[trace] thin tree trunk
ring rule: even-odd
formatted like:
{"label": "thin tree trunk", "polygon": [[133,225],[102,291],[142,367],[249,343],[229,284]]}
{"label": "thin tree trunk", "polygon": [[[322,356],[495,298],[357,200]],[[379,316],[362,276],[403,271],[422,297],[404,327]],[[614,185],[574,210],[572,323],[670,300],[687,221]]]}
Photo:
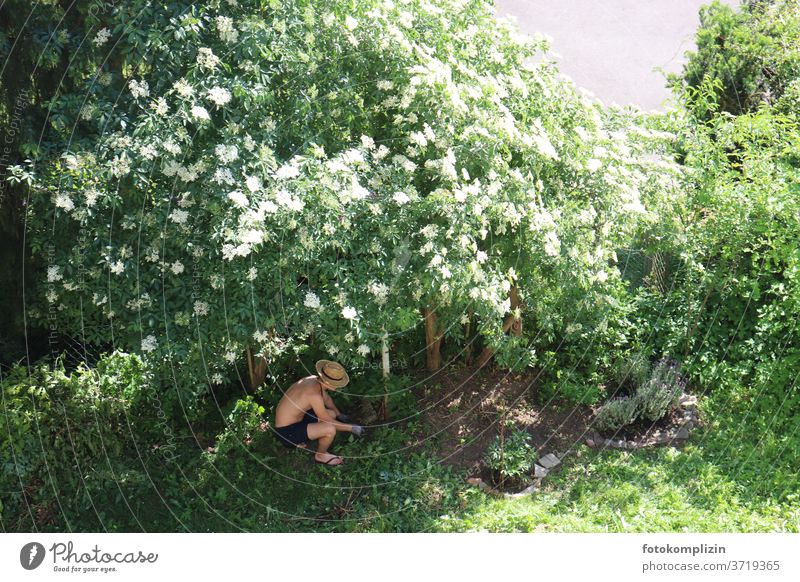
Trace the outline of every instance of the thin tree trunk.
{"label": "thin tree trunk", "polygon": [[388,337],[384,328],[382,339],[382,374],[384,382],[383,413],[383,421],[389,420],[388,393],[388,381],[390,374],[390,356],[388,344]]}
{"label": "thin tree trunk", "polygon": [[[510,290],[510,306],[512,313],[521,308],[521,303],[519,296],[518,288],[516,286],[512,286]],[[522,336],[522,321],[521,316],[513,319],[510,331],[511,335],[516,336]]]}
{"label": "thin tree trunk", "polygon": [[465,361],[468,366],[472,363],[472,344],[470,334],[471,336],[471,323],[474,316],[474,312],[471,306],[468,310],[468,320],[466,324],[465,331]]}
{"label": "thin tree trunk", "polygon": [[441,360],[440,349],[442,338],[441,330],[438,328],[436,315],[434,310],[430,308],[423,308],[422,312],[425,322],[426,350],[426,355],[427,369],[430,371],[437,371],[441,366]]}
{"label": "thin tree trunk", "polygon": [[[518,288],[513,285],[509,292],[511,313],[505,317],[502,329],[504,333],[510,333],[514,336],[522,336],[522,322],[521,317],[515,317],[515,312],[517,308],[521,308],[521,302],[519,298]],[[479,355],[476,364],[477,368],[481,368],[487,364],[492,358],[495,352],[494,347],[486,346]]]}
{"label": "thin tree trunk", "polygon": [[248,345],[246,352],[248,367],[248,387],[251,391],[255,390],[263,384],[265,380],[267,368],[267,361],[265,357],[261,356],[253,356],[251,348]]}

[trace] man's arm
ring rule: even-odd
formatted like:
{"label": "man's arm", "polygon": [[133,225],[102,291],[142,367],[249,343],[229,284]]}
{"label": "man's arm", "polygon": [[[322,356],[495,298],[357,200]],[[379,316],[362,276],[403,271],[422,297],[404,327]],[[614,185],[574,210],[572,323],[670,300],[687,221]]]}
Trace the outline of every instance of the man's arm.
{"label": "man's arm", "polygon": [[326,407],[333,410],[336,414],[336,416],[340,416],[341,412],[336,406],[331,396],[325,391],[323,398],[324,403]]}
{"label": "man's arm", "polygon": [[315,416],[322,422],[333,424],[337,430],[346,431],[352,431],[353,425],[339,422],[330,416],[326,407],[323,397],[320,394],[316,393],[311,396],[311,403]]}

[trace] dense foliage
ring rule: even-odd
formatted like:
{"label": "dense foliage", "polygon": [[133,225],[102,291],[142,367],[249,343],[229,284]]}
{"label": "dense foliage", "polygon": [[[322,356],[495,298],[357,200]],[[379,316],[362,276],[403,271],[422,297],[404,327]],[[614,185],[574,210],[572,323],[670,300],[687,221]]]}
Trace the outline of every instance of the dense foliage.
{"label": "dense foliage", "polygon": [[798,104],[800,92],[800,4],[795,0],[745,0],[739,10],[715,0],[700,10],[701,24],[696,36],[697,50],[691,53],[683,74],[672,78],[674,83],[697,89],[710,80],[713,84],[713,90],[719,110],[736,115],[756,111],[762,104],[786,109]]}
{"label": "dense foliage", "polygon": [[[0,370],[3,404],[0,516],[3,530],[388,531],[534,530],[796,531],[800,346],[800,104],[796,0],[748,1],[738,13],[716,3],[703,10],[696,51],[673,84],[680,107],[663,115],[606,108],[560,78],[543,39],[524,37],[482,0],[234,1],[126,2],[41,2],[28,35],[2,13],[4,52],[19,35],[21,71],[39,62],[53,76],[21,75],[15,88],[3,77],[0,118],[13,121],[15,94],[31,95],[3,181],[24,208],[35,286],[29,288],[28,324],[76,337],[84,346],[121,348],[92,365],[66,371],[60,362]],[[600,404],[592,427],[612,431],[641,419],[652,423],[671,410],[683,389],[698,393],[703,421],[686,450],[627,453],[575,451],[540,496],[516,505],[489,501],[438,460],[407,376],[382,383],[401,422],[377,429],[360,445],[337,441],[337,452],[355,456],[345,471],[307,472],[302,453],[280,449],[265,422],[285,385],[321,356],[339,359],[353,371],[352,408],[375,396],[382,350],[408,374],[421,367],[425,343],[443,351],[447,365],[486,363],[518,371],[534,368],[539,406]],[[510,427],[483,452],[498,481],[526,474],[537,454],[527,432]],[[243,374],[260,383],[258,361],[269,363],[266,388],[243,395],[236,385]]]}
{"label": "dense foliage", "polygon": [[261,2],[128,3],[100,12],[72,72],[83,71],[83,87],[53,99],[48,133],[54,145],[29,169],[16,170],[33,187],[29,215],[31,249],[47,263],[47,282],[31,315],[94,343],[113,337],[115,345],[145,353],[174,371],[187,397],[235,377],[235,366],[245,352],[261,354],[273,365],[292,361],[308,347],[352,365],[366,361],[385,347],[418,346],[422,309],[435,311],[438,331],[456,352],[466,342],[462,325],[473,326],[506,366],[523,368],[536,360],[535,348],[503,335],[503,320],[512,310],[509,290],[515,287],[540,344],[551,345],[577,327],[568,317],[583,306],[599,324],[621,290],[614,249],[625,247],[639,224],[655,218],[646,208],[648,194],[667,199],[677,186],[669,163],[653,155],[662,137],[642,129],[622,113],[607,112],[559,78],[551,61],[527,62],[546,48],[545,42],[520,35],[484,1],[327,3],[297,2],[265,4]]}

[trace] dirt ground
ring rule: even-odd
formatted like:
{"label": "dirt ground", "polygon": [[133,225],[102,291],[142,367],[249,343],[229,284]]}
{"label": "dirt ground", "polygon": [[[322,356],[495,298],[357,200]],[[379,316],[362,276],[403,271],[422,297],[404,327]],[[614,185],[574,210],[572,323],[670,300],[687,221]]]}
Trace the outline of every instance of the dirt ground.
{"label": "dirt ground", "polygon": [[503,419],[508,419],[531,434],[540,455],[551,453],[563,454],[579,444],[589,435],[587,427],[592,415],[590,407],[570,405],[560,408],[556,405],[541,406],[536,403],[537,372],[533,370],[524,374],[513,374],[487,367],[480,371],[466,368],[460,368],[441,371],[415,389],[427,434],[434,440],[441,462],[449,465],[467,469],[471,476],[481,473],[481,461],[488,446],[498,433]]}

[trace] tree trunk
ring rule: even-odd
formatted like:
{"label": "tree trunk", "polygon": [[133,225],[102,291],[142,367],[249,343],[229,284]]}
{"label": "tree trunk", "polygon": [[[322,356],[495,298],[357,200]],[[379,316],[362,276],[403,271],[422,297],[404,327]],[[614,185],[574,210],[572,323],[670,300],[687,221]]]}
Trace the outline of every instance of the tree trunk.
{"label": "tree trunk", "polygon": [[440,349],[442,338],[442,334],[437,324],[437,318],[434,309],[428,308],[423,308],[422,311],[425,322],[426,352],[427,369],[430,371],[437,371],[441,366],[441,360]]}
{"label": "tree trunk", "polygon": [[248,346],[246,352],[248,367],[248,387],[252,392],[263,384],[265,380],[267,368],[267,359],[261,355],[253,356],[251,348]]}
{"label": "tree trunk", "polygon": [[472,363],[472,355],[471,328],[471,323],[474,316],[474,312],[471,306],[468,310],[468,320],[465,327],[465,334],[464,338],[465,344],[465,362],[468,367]]}
{"label": "tree trunk", "polygon": [[384,382],[383,413],[383,422],[389,420],[388,393],[388,381],[390,374],[390,356],[388,344],[388,337],[384,328],[382,339],[382,374]]}
{"label": "tree trunk", "polygon": [[[521,304],[518,293],[518,288],[513,285],[509,292],[510,300],[510,308],[512,311],[505,319],[503,325],[503,333],[510,333],[514,336],[522,336],[522,322],[521,317],[515,317],[515,312],[517,308],[521,308]],[[487,364],[491,359],[495,352],[494,347],[486,346],[479,355],[475,365],[480,369]]]}
{"label": "tree trunk", "polygon": [[[510,307],[513,314],[517,309],[521,309],[521,302],[519,298],[518,288],[516,286],[512,286],[510,290]],[[510,330],[511,335],[516,336],[522,336],[522,322],[521,317],[522,316],[514,318]]]}

